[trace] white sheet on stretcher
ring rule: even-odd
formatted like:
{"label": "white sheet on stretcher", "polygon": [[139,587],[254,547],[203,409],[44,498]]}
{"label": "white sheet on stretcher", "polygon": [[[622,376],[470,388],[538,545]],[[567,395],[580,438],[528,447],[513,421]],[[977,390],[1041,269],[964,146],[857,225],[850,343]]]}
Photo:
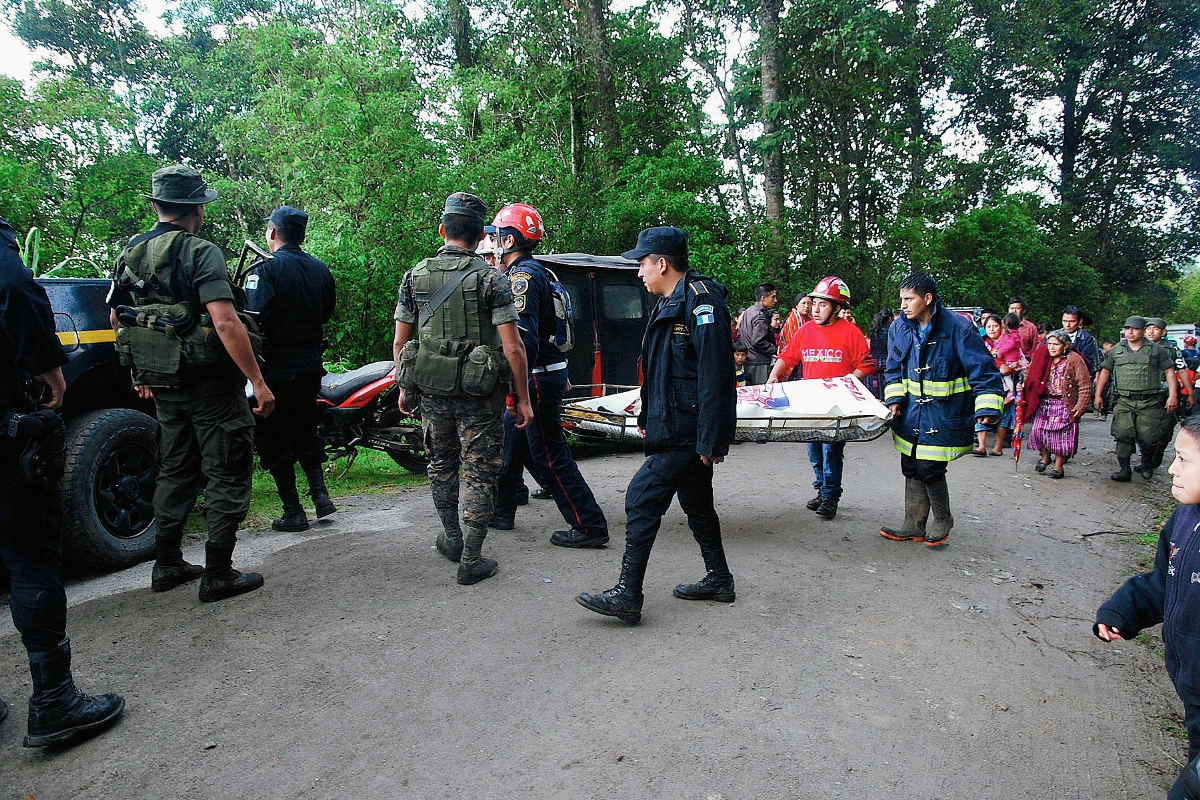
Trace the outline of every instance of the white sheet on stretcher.
{"label": "white sheet on stretcher", "polygon": [[[863,434],[877,432],[886,427],[891,416],[890,411],[869,392],[854,375],[839,378],[803,380],[759,386],[737,388],[738,429],[770,428],[774,430],[791,429],[819,430],[823,428],[843,428],[853,426]],[[568,413],[571,408],[626,417],[623,433],[636,429],[636,418],[640,409],[640,390],[635,390],[579,401],[568,405]]]}

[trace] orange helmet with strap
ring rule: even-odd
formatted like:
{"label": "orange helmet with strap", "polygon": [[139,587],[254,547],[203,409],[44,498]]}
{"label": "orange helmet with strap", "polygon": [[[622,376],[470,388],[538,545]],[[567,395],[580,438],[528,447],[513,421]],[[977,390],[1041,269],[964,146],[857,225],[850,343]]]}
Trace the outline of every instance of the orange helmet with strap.
{"label": "orange helmet with strap", "polygon": [[539,213],[533,206],[523,203],[514,203],[502,207],[497,213],[491,225],[487,229],[490,234],[505,228],[513,228],[527,240],[534,243],[542,241],[545,233],[542,219]]}
{"label": "orange helmet with strap", "polygon": [[846,283],[837,276],[827,276],[819,281],[813,291],[809,293],[808,297],[824,299],[849,307],[851,303],[850,291]]}

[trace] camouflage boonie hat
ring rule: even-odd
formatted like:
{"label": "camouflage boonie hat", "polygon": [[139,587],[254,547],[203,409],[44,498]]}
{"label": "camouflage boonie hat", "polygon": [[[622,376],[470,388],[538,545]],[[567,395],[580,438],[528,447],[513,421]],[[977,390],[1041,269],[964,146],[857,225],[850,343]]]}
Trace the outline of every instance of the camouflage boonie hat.
{"label": "camouflage boonie hat", "polygon": [[193,168],[181,165],[174,165],[157,170],[152,175],[152,194],[142,196],[147,200],[167,202],[176,204],[199,205],[210,203],[218,197],[218,192],[210,188],[199,172]]}

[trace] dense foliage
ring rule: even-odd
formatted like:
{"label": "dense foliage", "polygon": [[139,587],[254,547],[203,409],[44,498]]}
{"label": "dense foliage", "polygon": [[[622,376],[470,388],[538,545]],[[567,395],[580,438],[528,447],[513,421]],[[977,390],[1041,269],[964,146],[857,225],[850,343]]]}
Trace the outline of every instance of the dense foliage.
{"label": "dense foliage", "polygon": [[205,234],[234,254],[245,237],[261,237],[265,213],[285,201],[312,214],[308,247],[334,268],[340,291],[333,357],[355,363],[388,355],[394,290],[403,271],[435,246],[439,205],[450,190],[474,190],[492,205],[530,201],[545,215],[553,250],[616,253],[630,246],[642,226],[673,223],[692,233],[695,266],[730,284],[736,303],[749,304],[755,282],[775,279],[787,297],[832,272],[848,279],[863,319],[894,300],[897,281],[914,267],[935,273],[951,303],[1002,307],[1012,293],[1026,296],[1033,320],[1053,320],[1069,301],[1085,306],[1106,334],[1128,313],[1200,315],[1195,278],[1183,278],[1196,254],[1200,0],[1026,0],[900,0],[880,5],[859,0],[771,0],[548,3],[544,0],[437,0],[421,5],[373,0],[183,0],[168,7],[169,35],[155,36],[139,21],[137,0],[9,0],[6,10],[16,33],[45,57],[31,86],[0,78],[0,210],[19,230],[42,229],[41,267],[69,274],[103,273],[126,238],[149,221],[142,195],[155,168],[171,161],[197,165],[220,191]]}

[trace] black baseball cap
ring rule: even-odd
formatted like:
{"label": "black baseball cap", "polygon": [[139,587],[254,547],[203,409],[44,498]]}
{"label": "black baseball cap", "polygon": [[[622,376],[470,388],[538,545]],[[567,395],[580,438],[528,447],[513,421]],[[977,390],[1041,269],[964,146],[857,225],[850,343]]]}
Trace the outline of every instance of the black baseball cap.
{"label": "black baseball cap", "polygon": [[275,209],[267,219],[285,239],[291,242],[301,241],[305,237],[309,216],[304,212],[292,206],[282,206]]}
{"label": "black baseball cap", "polygon": [[680,229],[669,226],[661,226],[642,230],[639,234],[635,249],[622,253],[623,258],[634,260],[639,260],[645,256],[653,254],[669,256],[686,256],[688,251],[688,238],[686,232]]}

